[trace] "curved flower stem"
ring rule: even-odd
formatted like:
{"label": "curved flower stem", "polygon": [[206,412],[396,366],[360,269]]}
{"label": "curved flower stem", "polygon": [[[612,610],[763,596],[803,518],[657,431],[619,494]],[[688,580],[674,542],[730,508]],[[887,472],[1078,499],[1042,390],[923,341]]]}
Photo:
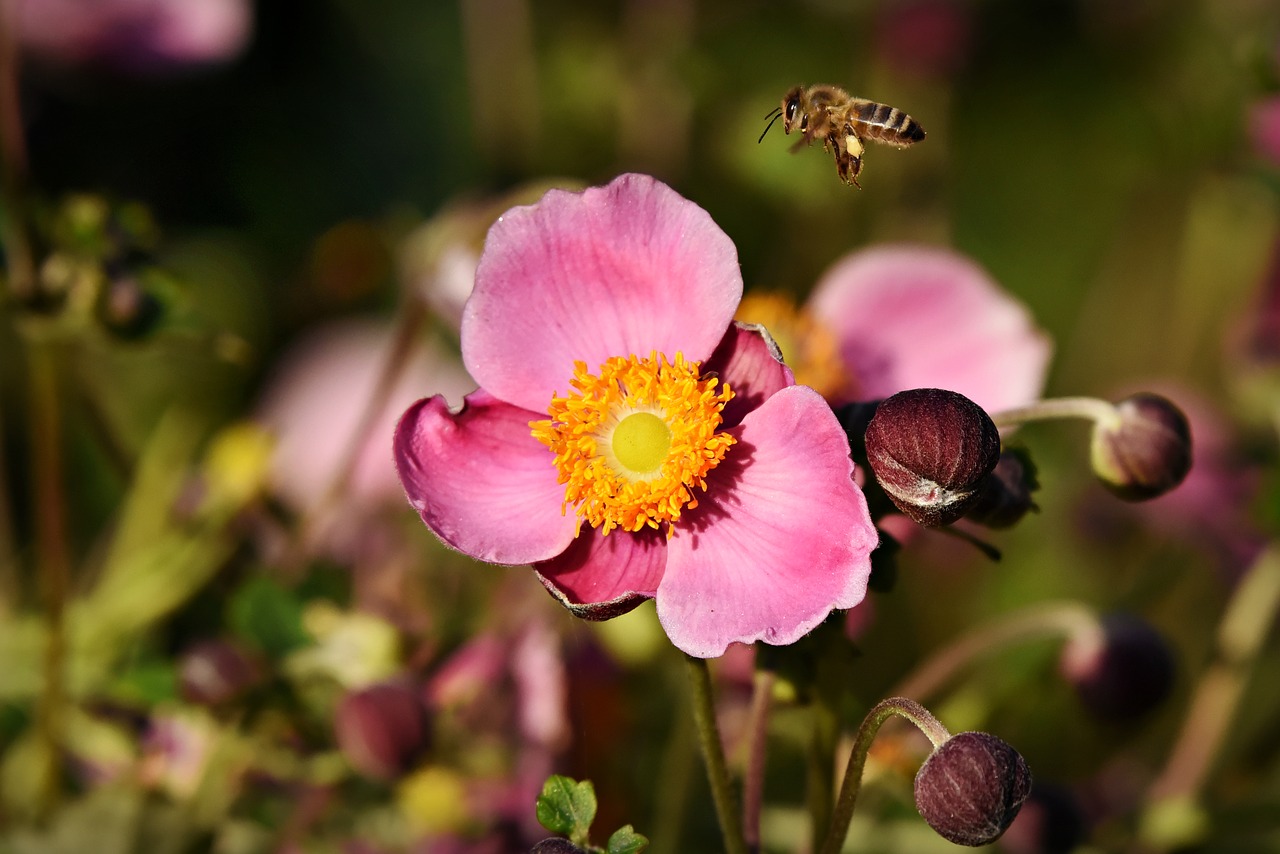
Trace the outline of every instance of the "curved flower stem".
{"label": "curved flower stem", "polygon": [[913,700],[901,697],[894,697],[882,701],[871,709],[864,719],[855,737],[853,750],[849,758],[830,830],[820,850],[820,854],[838,854],[844,844],[860,790],[865,763],[872,743],[882,724],[894,715],[902,716],[918,727],[936,748],[950,738],[950,733],[928,710]]}
{"label": "curved flower stem", "polygon": [[766,763],[767,730],[772,694],[776,677],[772,670],[756,670],[753,681],[753,696],[746,727],[748,752],[744,782],[743,832],[746,845],[751,852],[759,851],[761,842],[760,831],[760,819],[763,800],[764,775]]}
{"label": "curved flower stem", "polygon": [[1162,772],[1149,789],[1146,800],[1148,813],[1156,806],[1182,801],[1193,804],[1200,795],[1212,765],[1237,714],[1241,698],[1264,641],[1280,610],[1280,543],[1272,543],[1255,561],[1236,587],[1219,624],[1214,659],[1195,687],[1186,717]]}
{"label": "curved flower stem", "polygon": [[61,795],[58,777],[64,725],[66,637],[65,608],[70,586],[70,560],[67,543],[61,416],[59,393],[56,342],[36,338],[29,341],[30,440],[32,444],[33,500],[36,523],[36,559],[45,607],[48,633],[44,664],[44,684],[38,712],[38,730],[48,752],[49,770],[44,801],[48,808],[55,807]]}
{"label": "curved flower stem", "polygon": [[1060,635],[1066,636],[1095,635],[1100,643],[1103,629],[1095,612],[1083,603],[1062,601],[1035,605],[1002,617],[948,643],[900,682],[890,693],[923,701],[943,688],[965,667],[981,656],[1019,640]]}
{"label": "curved flower stem", "polygon": [[1114,404],[1101,399],[1085,397],[1069,397],[1043,400],[1024,407],[1019,407],[992,413],[991,418],[998,428],[1004,431],[1029,422],[1070,418],[1079,418],[1097,422],[1117,417]]}
{"label": "curved flower stem", "polygon": [[715,808],[724,839],[727,854],[749,854],[743,838],[737,805],[715,716],[714,701],[708,664],[704,659],[685,655],[691,685],[694,716],[700,744],[706,765]]}

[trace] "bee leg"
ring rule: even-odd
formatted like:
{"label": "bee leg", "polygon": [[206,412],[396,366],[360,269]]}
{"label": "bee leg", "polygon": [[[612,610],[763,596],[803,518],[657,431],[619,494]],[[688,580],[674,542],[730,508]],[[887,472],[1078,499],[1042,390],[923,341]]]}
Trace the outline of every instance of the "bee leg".
{"label": "bee leg", "polygon": [[863,162],[862,158],[865,148],[860,138],[850,127],[845,126],[844,151],[848,162],[847,167],[847,177],[842,175],[846,183],[851,183],[858,188],[862,189],[857,179],[862,169]]}

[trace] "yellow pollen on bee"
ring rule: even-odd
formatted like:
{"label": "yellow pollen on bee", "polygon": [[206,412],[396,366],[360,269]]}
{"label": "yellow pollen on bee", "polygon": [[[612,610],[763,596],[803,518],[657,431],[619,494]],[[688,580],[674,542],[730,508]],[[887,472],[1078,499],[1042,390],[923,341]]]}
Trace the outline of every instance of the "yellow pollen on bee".
{"label": "yellow pollen on bee", "polygon": [[797,307],[791,298],[779,293],[753,293],[744,297],[735,316],[737,320],[764,326],[778,345],[787,364],[793,371],[797,383],[809,386],[828,399],[840,398],[853,392],[852,379],[845,368],[834,333],[807,312]]}
{"label": "yellow pollen on bee", "polygon": [[616,527],[631,532],[666,525],[670,537],[683,509],[697,507],[696,493],[706,489],[705,476],[721,462],[736,439],[720,431],[722,407],[733,397],[733,391],[714,377],[701,377],[699,362],[688,362],[677,352],[673,362],[655,352],[648,357],[611,357],[592,375],[584,362],[576,362],[571,393],[554,396],[548,408],[549,419],[530,422],[533,436],[552,450],[559,483],[565,484],[564,512],[572,507],[580,519],[607,534]]}

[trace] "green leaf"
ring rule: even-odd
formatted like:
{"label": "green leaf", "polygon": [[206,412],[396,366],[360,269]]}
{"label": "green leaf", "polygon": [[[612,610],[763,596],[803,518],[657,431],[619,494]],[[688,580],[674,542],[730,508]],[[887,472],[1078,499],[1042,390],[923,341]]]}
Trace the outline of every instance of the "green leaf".
{"label": "green leaf", "polygon": [[229,605],[229,623],[237,634],[272,656],[279,656],[306,644],[309,638],[302,624],[302,606],[293,593],[266,577],[258,576],[248,580],[235,593]]}
{"label": "green leaf", "polygon": [[549,831],[566,835],[575,844],[582,845],[586,843],[590,826],[595,817],[597,805],[593,784],[589,781],[576,782],[571,778],[559,775],[553,775],[548,778],[536,803],[536,815],[539,822]]}
{"label": "green leaf", "polygon": [[614,832],[609,838],[606,849],[608,854],[639,854],[649,846],[649,840],[644,836],[635,832],[632,826],[628,824]]}

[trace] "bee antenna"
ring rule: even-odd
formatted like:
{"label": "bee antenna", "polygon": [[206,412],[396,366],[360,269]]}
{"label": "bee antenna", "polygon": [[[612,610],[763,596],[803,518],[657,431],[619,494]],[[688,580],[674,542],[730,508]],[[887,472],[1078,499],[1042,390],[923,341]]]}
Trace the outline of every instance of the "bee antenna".
{"label": "bee antenna", "polygon": [[758,139],[758,144],[760,144],[765,136],[777,120],[782,114],[781,109],[778,108],[771,112],[772,117],[766,126],[766,127]]}

